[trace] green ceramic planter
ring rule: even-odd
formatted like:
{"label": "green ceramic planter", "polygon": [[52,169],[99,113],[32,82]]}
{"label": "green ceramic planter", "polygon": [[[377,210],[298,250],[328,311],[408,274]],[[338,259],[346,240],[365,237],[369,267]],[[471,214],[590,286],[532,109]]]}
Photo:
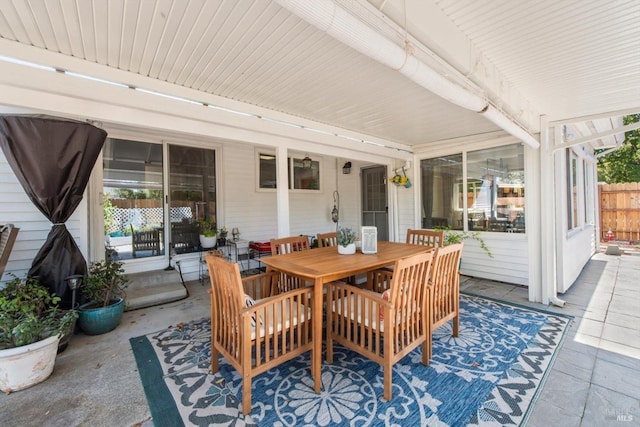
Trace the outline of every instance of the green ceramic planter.
{"label": "green ceramic planter", "polygon": [[95,308],[93,303],[85,303],[79,307],[79,317],[78,319],[80,328],[88,335],[99,335],[113,330],[118,326],[121,321],[124,309],[124,301],[121,297],[117,299],[111,300],[112,304],[106,307],[99,307]]}

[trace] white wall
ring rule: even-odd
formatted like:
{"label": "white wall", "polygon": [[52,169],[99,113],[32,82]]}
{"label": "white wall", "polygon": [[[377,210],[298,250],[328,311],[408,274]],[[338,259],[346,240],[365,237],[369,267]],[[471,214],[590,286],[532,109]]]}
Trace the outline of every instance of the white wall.
{"label": "white wall", "polygon": [[[257,189],[256,152],[260,151],[260,147],[229,141],[223,141],[218,153],[221,159],[218,177],[219,183],[219,227],[226,226],[230,234],[232,227],[238,227],[241,239],[252,241],[266,241],[277,236],[277,211],[275,190]],[[352,160],[351,175],[342,174],[342,165],[349,159],[337,158],[338,172],[336,176],[336,158],[308,153],[313,160],[320,160],[322,164],[320,191],[289,191],[290,227],[290,235],[315,235],[321,232],[335,231],[336,226],[331,220],[330,212],[333,207],[333,193],[337,184],[340,200],[340,224],[357,230],[361,224],[359,162]],[[185,280],[192,280],[198,278],[198,266],[199,256],[195,254],[185,254],[177,257]],[[291,151],[288,155],[298,155]]]}
{"label": "white wall", "polygon": [[[568,195],[566,150],[562,149],[557,151],[555,155],[555,163],[556,183],[560,190],[556,192],[556,212],[557,272],[557,291],[563,293],[567,291],[575,281],[586,263],[596,251],[597,243],[597,230],[594,224],[587,224],[584,214],[584,210],[589,209],[593,210],[598,202],[596,197],[590,197],[586,199],[589,206],[583,209],[585,202],[582,197],[586,196],[582,193],[586,190],[583,183],[578,187],[579,197],[578,201],[579,211],[579,226],[569,231],[568,208]],[[579,167],[595,168],[595,165],[578,157]],[[597,193],[595,180],[593,180],[593,191]],[[583,175],[580,168],[579,178]]]}
{"label": "white wall", "polygon": [[515,233],[485,232],[480,235],[492,253],[493,258],[489,257],[476,240],[470,239],[465,240],[460,270],[462,274],[515,284],[529,285],[528,267],[529,263],[527,234]]}

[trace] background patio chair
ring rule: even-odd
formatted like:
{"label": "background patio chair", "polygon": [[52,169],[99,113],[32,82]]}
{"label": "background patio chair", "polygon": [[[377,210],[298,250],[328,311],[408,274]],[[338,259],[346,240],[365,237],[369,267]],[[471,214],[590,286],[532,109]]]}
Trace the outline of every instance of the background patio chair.
{"label": "background patio chair", "polygon": [[[292,236],[288,237],[275,239],[270,239],[271,249],[271,254],[274,255],[286,254],[304,250],[310,250],[310,245],[307,236]],[[276,282],[276,285],[273,290],[273,294],[287,292],[293,289],[296,289],[312,285],[299,278],[290,276],[283,275],[280,280]]]}
{"label": "background patio chair", "polygon": [[264,273],[241,279],[240,271],[238,266],[212,254],[207,254],[206,259],[211,279],[211,327],[212,335],[211,358],[211,370],[213,374],[219,370],[219,352],[236,369],[242,378],[242,410],[245,415],[251,411],[251,388],[252,378],[313,348],[311,336],[311,310],[313,299],[313,287],[298,289],[275,296],[267,297],[274,281],[280,280],[280,273]]}
{"label": "background patio chair", "polygon": [[151,251],[152,255],[160,255],[160,235],[158,230],[140,231],[135,231],[131,225],[132,235],[132,253],[133,257],[137,256],[136,252],[143,251]]}
{"label": "background patio chair", "polygon": [[177,254],[197,251],[200,245],[198,224],[186,222],[171,222],[171,243]]}
{"label": "background patio chair", "polygon": [[318,233],[317,236],[318,245],[320,248],[324,247],[337,246],[337,232],[331,232],[327,233]]}
{"label": "background patio chair", "polygon": [[298,251],[310,249],[310,245],[307,236],[290,236],[292,237],[287,237],[275,239],[270,239],[271,247],[271,254],[274,255],[285,254]]}
{"label": "background patio chair", "polygon": [[[457,337],[459,333],[459,267],[463,244],[460,243],[439,248],[435,252],[428,284],[428,296],[427,304],[428,308],[427,313],[429,317],[429,343],[431,343],[433,331],[446,323],[452,319],[452,336]],[[432,349],[430,344],[428,358],[430,360],[432,356]]]}
{"label": "background patio chair", "polygon": [[384,398],[390,401],[392,397],[392,365],[422,344],[422,363],[428,365],[430,346],[427,315],[424,310],[427,299],[427,280],[433,253],[423,253],[399,260],[395,264],[393,275],[389,291],[385,295],[339,282],[329,283],[329,299],[327,321],[327,362],[332,363],[334,341],[380,364],[384,372]]}
{"label": "background patio chair", "polygon": [[444,230],[424,229],[408,229],[406,236],[406,243],[408,244],[421,245],[435,248],[443,246],[444,238]]}

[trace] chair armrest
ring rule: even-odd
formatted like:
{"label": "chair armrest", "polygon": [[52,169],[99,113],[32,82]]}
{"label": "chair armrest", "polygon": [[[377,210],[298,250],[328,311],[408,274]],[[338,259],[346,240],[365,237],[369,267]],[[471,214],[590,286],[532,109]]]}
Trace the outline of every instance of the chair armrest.
{"label": "chair armrest", "polygon": [[343,282],[331,282],[329,285],[329,291],[331,294],[333,300],[335,300],[334,296],[338,296],[338,298],[353,295],[356,297],[360,297],[366,300],[370,300],[382,306],[387,306],[391,309],[391,304],[388,300],[383,298],[381,293],[378,293],[367,289],[363,289]]}

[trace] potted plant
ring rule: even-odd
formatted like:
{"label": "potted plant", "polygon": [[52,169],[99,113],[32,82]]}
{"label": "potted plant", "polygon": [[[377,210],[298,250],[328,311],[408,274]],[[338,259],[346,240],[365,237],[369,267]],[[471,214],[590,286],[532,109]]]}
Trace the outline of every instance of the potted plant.
{"label": "potted plant", "polygon": [[452,230],[448,227],[437,226],[433,229],[441,230],[445,230],[443,246],[460,243],[466,239],[471,239],[475,240],[479,242],[480,246],[486,253],[490,258],[494,258],[490,250],[483,239],[480,236],[480,231],[468,232],[464,231]]}
{"label": "potted plant", "polygon": [[72,330],[77,314],[74,310],[63,311],[59,307],[60,297],[50,293],[35,277],[18,278],[14,276],[0,292],[0,389],[6,393],[23,389],[43,381],[52,374],[60,338],[63,334]]}
{"label": "potted plant", "polygon": [[351,228],[345,227],[339,227],[337,234],[337,242],[338,252],[341,254],[354,254],[356,250],[355,244],[356,236],[355,232]]}
{"label": "potted plant", "polygon": [[219,230],[218,234],[217,245],[221,247],[226,245],[226,240],[228,233],[226,226],[224,226]]}
{"label": "potted plant", "polygon": [[217,231],[216,226],[212,222],[207,220],[199,221],[199,233],[200,243],[202,248],[212,248],[216,246],[216,239]]}
{"label": "potted plant", "polygon": [[88,275],[82,288],[83,299],[87,301],[79,307],[79,326],[86,333],[90,335],[96,335],[108,332],[116,328],[120,323],[124,309],[124,294],[128,281],[120,262],[106,260],[91,264]]}

